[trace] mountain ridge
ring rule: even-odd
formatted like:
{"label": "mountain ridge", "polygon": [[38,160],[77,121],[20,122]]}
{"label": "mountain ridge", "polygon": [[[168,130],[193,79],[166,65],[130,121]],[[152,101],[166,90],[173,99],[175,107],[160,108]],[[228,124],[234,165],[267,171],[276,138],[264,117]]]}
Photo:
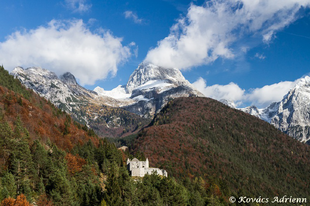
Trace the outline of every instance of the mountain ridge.
{"label": "mountain ridge", "polygon": [[149,63],[141,63],[130,76],[127,85],[119,86],[111,91],[105,91],[101,87],[96,87],[95,90],[99,95],[103,97],[107,96],[110,97],[114,96],[115,99],[121,102],[121,107],[131,112],[147,118],[151,118],[163,108],[163,107],[170,99],[178,97],[199,96],[205,96],[197,90],[187,81],[179,70],[175,68],[165,68]]}
{"label": "mountain ridge", "polygon": [[20,80],[22,84],[28,88],[33,90],[41,96],[49,100],[59,108],[71,114],[74,119],[83,124],[94,129],[98,135],[102,136],[117,137],[130,134],[131,132],[135,132],[144,125],[148,123],[148,120],[142,118],[137,115],[128,112],[120,108],[104,107],[98,107],[102,104],[97,99],[97,93],[86,89],[80,86],[77,82],[74,76],[70,73],[66,73],[58,77],[56,74],[45,69],[32,67],[27,69],[18,67],[11,72],[14,77]]}
{"label": "mountain ridge", "polygon": [[[92,91],[86,89],[78,84],[73,74],[66,72],[58,78],[56,74],[45,69],[32,67],[27,69],[18,67],[11,72],[14,77],[18,79],[27,87],[33,90],[53,103],[58,107],[71,114],[79,122],[93,128],[100,135],[108,136],[110,135],[118,137],[132,132],[136,132],[146,124],[158,112],[162,109],[168,101],[176,97],[197,96],[204,96],[199,92],[185,79],[180,71],[174,68],[163,68],[155,65],[142,63],[133,73],[130,77],[126,85],[117,87],[110,91],[105,91],[103,88],[97,87]],[[128,116],[132,120],[129,120],[124,116]],[[115,130],[109,133],[110,129]],[[109,113],[110,116],[105,115]]]}
{"label": "mountain ridge", "polygon": [[296,85],[283,97],[281,101],[273,103],[263,109],[259,109],[254,105],[246,108],[242,108],[241,110],[257,117],[268,122],[274,126],[281,131],[300,141],[305,143],[310,144],[310,120],[309,116],[310,110],[310,76],[304,76],[296,81]]}
{"label": "mountain ridge", "polygon": [[251,196],[259,194],[266,197],[278,195],[291,194],[310,196],[309,183],[306,177],[310,169],[310,151],[309,147],[281,132],[268,123],[238,110],[229,107],[209,98],[189,97],[191,98],[178,98],[171,101],[156,116],[150,125],[141,131],[131,147],[133,153],[142,152],[149,158],[150,162],[166,170],[177,178],[181,178],[186,176],[201,177],[207,181],[214,176],[222,179],[222,184],[230,188],[233,196]]}

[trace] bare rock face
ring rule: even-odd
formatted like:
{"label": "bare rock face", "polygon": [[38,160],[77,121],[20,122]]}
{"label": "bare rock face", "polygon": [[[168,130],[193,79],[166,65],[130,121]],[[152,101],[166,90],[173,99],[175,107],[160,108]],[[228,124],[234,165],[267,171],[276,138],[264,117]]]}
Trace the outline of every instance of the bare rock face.
{"label": "bare rock face", "polygon": [[124,108],[126,110],[146,118],[151,118],[163,108],[170,100],[179,97],[200,96],[204,96],[198,91],[187,81],[179,70],[174,68],[165,68],[150,64],[141,63],[138,67],[132,74],[125,86],[119,86],[111,91],[106,91],[98,86],[95,90],[99,96],[107,98],[107,97],[114,98],[114,103],[108,105]]}
{"label": "bare rock face", "polygon": [[278,107],[275,115],[271,118],[270,123],[282,131],[289,135],[294,137],[302,142],[310,143],[310,76],[305,77],[300,79],[294,88],[290,90],[288,94],[284,96],[284,98],[278,103]]}
{"label": "bare rock face", "polygon": [[58,78],[56,74],[45,69],[32,67],[33,68],[24,69],[20,67],[17,67],[10,73],[17,78],[27,87],[33,90],[41,96],[51,101],[56,106],[70,114],[75,120],[92,128],[99,135],[105,137],[119,137],[130,134],[137,131],[142,127],[150,121],[135,114],[129,112],[121,108],[115,108],[102,105],[101,100],[96,92],[85,89],[78,84],[74,76],[70,73],[65,73]]}
{"label": "bare rock face", "polygon": [[[11,73],[14,77],[20,80],[22,84],[23,84],[28,88],[33,90],[41,96],[49,100],[58,107],[67,112],[71,113],[75,111],[79,111],[81,105],[83,105],[86,100],[83,96],[77,96],[74,91],[70,87],[71,85],[66,84],[66,82],[61,80],[56,74],[45,69],[34,67],[24,69],[20,67],[16,67]],[[84,120],[80,119],[82,122],[86,123],[85,118]],[[79,119],[76,115],[75,118]]]}
{"label": "bare rock face", "polygon": [[[105,135],[120,136],[131,132],[141,127],[167,104],[170,100],[179,97],[204,96],[199,92],[187,81],[179,70],[174,68],[165,68],[150,64],[141,63],[130,77],[126,85],[122,86],[121,85],[110,91],[105,91],[103,88],[97,87],[92,91],[86,89],[78,84],[74,75],[68,72],[58,77],[56,74],[45,69],[33,67],[26,69],[19,67],[16,68],[10,73],[17,78],[27,87],[33,90],[63,110],[69,113],[78,121],[91,127],[101,135]],[[110,129],[118,130],[109,134]]]}
{"label": "bare rock face", "polygon": [[133,73],[130,77],[126,86],[126,91],[132,95],[129,97],[137,102],[123,107],[127,110],[145,117],[153,117],[157,113],[172,99],[180,97],[201,96],[204,95],[199,92],[187,81],[179,70],[174,68],[165,68],[161,67],[151,64],[146,64],[142,63]]}
{"label": "bare rock face", "polygon": [[176,86],[185,84],[189,86],[191,84],[187,81],[179,70],[174,68],[165,68],[157,66],[152,64],[149,64],[141,63],[138,68],[133,72],[128,81],[126,87],[127,92],[131,93],[133,90],[147,88],[155,88],[155,87],[164,89],[168,87],[169,88],[173,87],[173,85]]}
{"label": "bare rock face", "polygon": [[249,107],[241,109],[242,111],[246,112],[266,121],[275,126],[275,127],[300,141],[310,144],[310,76],[305,76],[297,81],[296,85],[285,95],[281,101],[273,103],[264,109],[258,109],[254,106]]}

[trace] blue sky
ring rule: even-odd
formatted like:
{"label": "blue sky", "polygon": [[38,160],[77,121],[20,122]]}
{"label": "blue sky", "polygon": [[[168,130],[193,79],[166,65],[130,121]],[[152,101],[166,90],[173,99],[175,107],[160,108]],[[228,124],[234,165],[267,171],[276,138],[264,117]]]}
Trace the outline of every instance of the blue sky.
{"label": "blue sky", "polygon": [[207,96],[217,99],[225,98],[235,102],[240,107],[254,104],[261,108],[275,101],[279,101],[286,92],[294,86],[296,80],[310,72],[310,0],[230,0],[192,1],[162,0],[150,1],[134,0],[129,1],[87,0],[61,0],[57,1],[19,0],[2,0],[0,4],[0,64],[10,71],[16,66],[30,67],[39,66],[54,71],[59,75],[67,71],[73,73],[82,85],[89,89],[99,86],[107,90],[126,84],[130,75],[144,60],[162,66],[179,68],[185,77]]}

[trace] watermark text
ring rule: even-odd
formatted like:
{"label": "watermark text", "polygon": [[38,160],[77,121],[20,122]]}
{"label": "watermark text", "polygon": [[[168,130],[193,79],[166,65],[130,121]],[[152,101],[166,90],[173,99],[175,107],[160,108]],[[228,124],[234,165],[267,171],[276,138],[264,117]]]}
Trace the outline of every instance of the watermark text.
{"label": "watermark text", "polygon": [[259,196],[257,197],[250,197],[244,196],[236,197],[232,196],[229,198],[229,202],[232,203],[254,203],[265,204],[269,203],[276,204],[284,204],[291,203],[289,204],[307,203],[307,198],[300,197],[296,197],[285,195],[283,196],[276,196],[272,198]]}

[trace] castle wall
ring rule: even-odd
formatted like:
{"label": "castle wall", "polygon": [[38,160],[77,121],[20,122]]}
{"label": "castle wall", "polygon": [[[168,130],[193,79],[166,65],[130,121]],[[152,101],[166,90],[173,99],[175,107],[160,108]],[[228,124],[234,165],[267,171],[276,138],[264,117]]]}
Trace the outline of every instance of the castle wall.
{"label": "castle wall", "polygon": [[145,169],[143,168],[135,168],[137,169],[132,169],[131,172],[131,176],[135,176],[142,177],[145,175]]}
{"label": "castle wall", "polygon": [[159,175],[167,177],[167,173],[165,170],[157,168],[149,168],[149,162],[147,158],[146,161],[140,161],[135,158],[131,161],[128,158],[127,161],[127,167],[130,172],[131,176],[135,176],[142,177],[146,174],[152,175],[151,174],[155,173]]}
{"label": "castle wall", "polygon": [[145,174],[149,174],[150,175],[154,173],[157,173],[155,174],[163,176],[167,177],[167,172],[165,170],[157,168],[147,168],[149,169],[145,169]]}

